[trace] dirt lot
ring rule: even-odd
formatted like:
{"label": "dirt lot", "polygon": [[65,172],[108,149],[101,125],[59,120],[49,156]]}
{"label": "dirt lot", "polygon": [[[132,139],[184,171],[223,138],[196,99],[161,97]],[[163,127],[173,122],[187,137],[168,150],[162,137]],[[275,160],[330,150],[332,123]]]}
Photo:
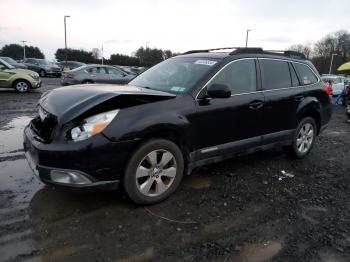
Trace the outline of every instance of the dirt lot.
{"label": "dirt lot", "polygon": [[21,144],[23,128],[35,113],[35,105],[42,91],[55,88],[58,83],[57,79],[45,79],[42,90],[23,95],[8,91],[0,91],[0,261],[190,261],[350,261],[350,125],[345,123],[344,108],[336,107],[329,128],[320,136],[311,154],[304,160],[289,160],[280,149],[242,157],[195,170],[191,176],[186,177],[178,191],[168,200],[155,206],[143,207],[134,205],[119,192],[110,192],[90,194],[75,194],[46,187],[34,178],[24,158]]}

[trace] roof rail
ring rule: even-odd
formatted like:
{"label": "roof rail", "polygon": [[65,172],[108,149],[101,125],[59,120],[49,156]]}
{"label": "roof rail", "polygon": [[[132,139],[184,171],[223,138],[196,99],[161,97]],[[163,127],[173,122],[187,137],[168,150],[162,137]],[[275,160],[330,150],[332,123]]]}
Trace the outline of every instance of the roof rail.
{"label": "roof rail", "polygon": [[223,48],[218,48],[199,50],[194,50],[188,51],[182,54],[203,53],[201,52],[207,53],[207,52],[223,50],[232,49],[236,49],[228,54],[230,55],[245,54],[252,54],[256,53],[265,54],[276,55],[280,55],[292,58],[301,59],[307,59],[305,55],[299,52],[287,50],[263,50],[262,48],[258,47],[251,47],[247,48],[243,47],[227,47]]}
{"label": "roof rail", "polygon": [[183,54],[199,53],[205,52],[203,53],[214,51],[224,50],[231,49],[236,49],[239,47],[223,47],[221,48],[214,48],[210,49],[196,50],[191,50],[184,53]]}

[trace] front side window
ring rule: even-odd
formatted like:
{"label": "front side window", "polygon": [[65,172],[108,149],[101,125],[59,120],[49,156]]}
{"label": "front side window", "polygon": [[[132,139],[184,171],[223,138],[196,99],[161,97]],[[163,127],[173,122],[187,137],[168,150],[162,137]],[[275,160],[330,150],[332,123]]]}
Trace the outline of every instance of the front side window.
{"label": "front side window", "polygon": [[262,80],[263,88],[267,90],[285,88],[291,87],[292,85],[290,73],[288,63],[284,61],[268,59],[262,59],[258,61],[260,62],[261,68]]}
{"label": "front side window", "polygon": [[309,67],[303,64],[297,63],[293,63],[294,67],[295,67],[298,74],[300,78],[302,86],[303,85],[308,85],[312,84],[317,83],[318,79]]}
{"label": "front side window", "polygon": [[209,89],[211,85],[216,84],[225,85],[231,90],[231,94],[239,94],[252,92],[256,91],[256,68],[254,59],[246,59],[244,60],[240,60],[233,62],[229,64],[213,78],[207,86]]}

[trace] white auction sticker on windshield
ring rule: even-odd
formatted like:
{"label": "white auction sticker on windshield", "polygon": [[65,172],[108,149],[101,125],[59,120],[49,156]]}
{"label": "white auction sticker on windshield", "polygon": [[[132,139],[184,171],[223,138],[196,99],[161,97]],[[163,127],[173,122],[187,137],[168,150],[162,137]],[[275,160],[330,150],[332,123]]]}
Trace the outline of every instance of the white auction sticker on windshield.
{"label": "white auction sticker on windshield", "polygon": [[203,65],[212,66],[217,63],[217,61],[207,60],[197,60],[193,63],[195,64],[199,64]]}

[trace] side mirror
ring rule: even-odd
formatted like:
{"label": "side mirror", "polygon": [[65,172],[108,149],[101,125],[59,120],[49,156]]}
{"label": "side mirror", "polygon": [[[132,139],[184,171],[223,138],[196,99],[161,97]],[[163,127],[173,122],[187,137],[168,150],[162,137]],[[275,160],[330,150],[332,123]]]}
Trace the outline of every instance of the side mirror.
{"label": "side mirror", "polygon": [[213,84],[207,89],[207,93],[210,98],[227,98],[231,96],[231,91],[228,86],[221,84]]}

